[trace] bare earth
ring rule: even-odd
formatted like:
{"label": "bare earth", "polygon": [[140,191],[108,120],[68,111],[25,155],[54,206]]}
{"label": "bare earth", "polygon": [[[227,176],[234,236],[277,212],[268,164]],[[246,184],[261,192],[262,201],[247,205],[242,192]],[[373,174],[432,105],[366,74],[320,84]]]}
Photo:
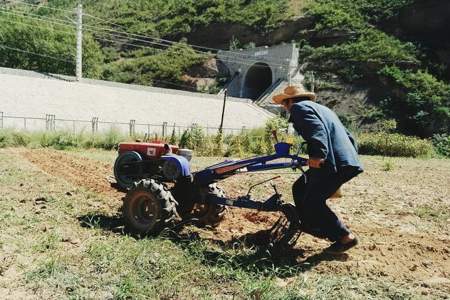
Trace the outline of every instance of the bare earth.
{"label": "bare earth", "polygon": [[[349,274],[395,282],[413,290],[418,294],[426,297],[447,298],[450,294],[450,160],[386,159],[378,157],[363,157],[366,172],[344,186],[342,198],[330,201],[333,207],[360,239],[360,245],[342,257],[328,257],[320,252],[329,243],[303,234],[296,246],[296,258],[297,262],[320,273]],[[45,173],[64,179],[74,185],[84,187],[112,199],[107,208],[112,213],[119,211],[123,194],[110,187],[107,177],[112,175],[112,163],[87,158],[74,153],[43,149],[22,149],[13,151],[37,166]],[[275,214],[263,213],[242,209],[229,209],[225,220],[216,228],[199,230],[200,235],[205,239],[225,242],[269,228],[277,218]],[[231,177],[219,184],[229,196],[234,197],[246,193],[248,186],[275,175],[267,174],[251,174]],[[299,174],[286,174],[276,182],[286,199],[291,199],[290,186]],[[270,196],[270,187],[266,186],[259,189],[256,196]],[[214,162],[214,159],[204,159],[199,165],[205,166]],[[393,166],[389,171],[382,170],[387,163]]]}

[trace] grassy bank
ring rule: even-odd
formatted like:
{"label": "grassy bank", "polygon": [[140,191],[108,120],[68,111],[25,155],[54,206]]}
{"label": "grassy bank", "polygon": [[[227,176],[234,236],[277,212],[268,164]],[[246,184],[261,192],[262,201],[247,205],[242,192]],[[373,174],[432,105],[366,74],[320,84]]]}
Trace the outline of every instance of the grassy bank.
{"label": "grassy bank", "polygon": [[[268,129],[255,129],[236,135],[207,135],[201,127],[195,127],[178,136],[174,132],[169,136],[163,137],[153,136],[149,140],[156,140],[178,145],[194,150],[198,156],[228,156],[241,157],[273,153],[273,139]],[[9,130],[0,130],[0,148],[11,147],[28,147],[32,148],[43,147],[51,147],[59,150],[68,149],[88,149],[93,148],[109,150],[117,148],[118,143],[126,141],[144,140],[143,136],[130,137],[114,130],[96,134],[75,134],[68,132],[28,132]],[[448,156],[449,140],[447,136],[438,136],[434,141],[396,134],[381,132],[377,133],[361,133],[356,135],[358,141],[360,154],[407,157],[430,157],[438,155]],[[297,136],[291,136],[283,133],[278,136],[284,141],[292,143],[295,153],[302,140]],[[307,149],[302,149],[303,154]]]}

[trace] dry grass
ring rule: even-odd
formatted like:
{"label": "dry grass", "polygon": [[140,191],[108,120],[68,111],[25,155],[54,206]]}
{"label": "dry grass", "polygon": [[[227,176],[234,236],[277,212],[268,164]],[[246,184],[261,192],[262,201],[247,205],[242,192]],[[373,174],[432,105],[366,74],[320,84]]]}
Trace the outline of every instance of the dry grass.
{"label": "dry grass", "polygon": [[303,10],[311,1],[312,0],[290,0],[289,3],[290,12],[292,16],[297,16],[301,15]]}

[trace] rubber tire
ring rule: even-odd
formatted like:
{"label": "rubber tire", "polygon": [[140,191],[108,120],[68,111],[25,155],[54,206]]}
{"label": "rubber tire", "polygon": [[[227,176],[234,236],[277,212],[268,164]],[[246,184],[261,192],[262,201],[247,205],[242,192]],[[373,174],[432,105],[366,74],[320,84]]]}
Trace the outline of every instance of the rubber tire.
{"label": "rubber tire", "polygon": [[[195,193],[194,202],[190,201],[190,208],[184,207],[179,212],[180,216],[185,220],[194,218],[199,220],[195,223],[199,226],[206,226],[217,227],[224,218],[226,211],[225,207],[221,205],[213,204],[212,205],[206,204],[206,200],[207,196],[212,195],[220,197],[225,197],[224,191],[215,184],[210,185],[205,187],[199,187]],[[201,215],[197,214],[193,211],[196,205],[206,205],[206,209]]]}
{"label": "rubber tire", "polygon": [[142,157],[141,156],[138,152],[134,151],[127,151],[118,156],[116,160],[115,161],[113,170],[115,179],[119,187],[124,190],[128,190],[129,189],[133,186],[134,182],[140,180],[140,177],[135,180],[129,176],[121,176],[119,173],[119,169],[121,164],[125,162],[136,161],[142,161]]}
{"label": "rubber tire", "polygon": [[[153,179],[144,179],[134,184],[123,199],[122,215],[125,223],[125,227],[128,231],[139,234],[148,235],[155,235],[175,221],[178,216],[176,209],[177,203],[170,192],[163,183],[158,182]],[[143,217],[142,207],[138,207],[142,198],[143,198],[150,202],[155,211],[155,218],[149,218]]]}

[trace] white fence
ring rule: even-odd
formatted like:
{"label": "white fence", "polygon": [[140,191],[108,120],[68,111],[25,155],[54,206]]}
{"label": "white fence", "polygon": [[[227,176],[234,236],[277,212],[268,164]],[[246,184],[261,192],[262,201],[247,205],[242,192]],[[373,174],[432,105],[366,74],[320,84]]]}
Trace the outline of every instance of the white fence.
{"label": "white fence", "polygon": [[[57,118],[54,114],[46,114],[45,117],[35,117],[13,116],[0,112],[0,129],[7,128],[19,130],[36,131],[67,131],[75,133],[87,132],[95,133],[108,131],[113,129],[131,135],[142,134],[164,136],[171,135],[174,130],[176,134],[180,135],[186,130],[196,126],[201,127],[207,135],[212,135],[218,133],[219,127],[202,126],[197,124],[185,125],[181,125],[165,122],[161,124],[141,123],[136,123],[135,119],[128,122],[115,122],[99,120],[99,117],[92,117],[91,120],[74,120]],[[225,134],[239,134],[247,129],[243,127],[241,128],[223,128],[222,132]]]}

